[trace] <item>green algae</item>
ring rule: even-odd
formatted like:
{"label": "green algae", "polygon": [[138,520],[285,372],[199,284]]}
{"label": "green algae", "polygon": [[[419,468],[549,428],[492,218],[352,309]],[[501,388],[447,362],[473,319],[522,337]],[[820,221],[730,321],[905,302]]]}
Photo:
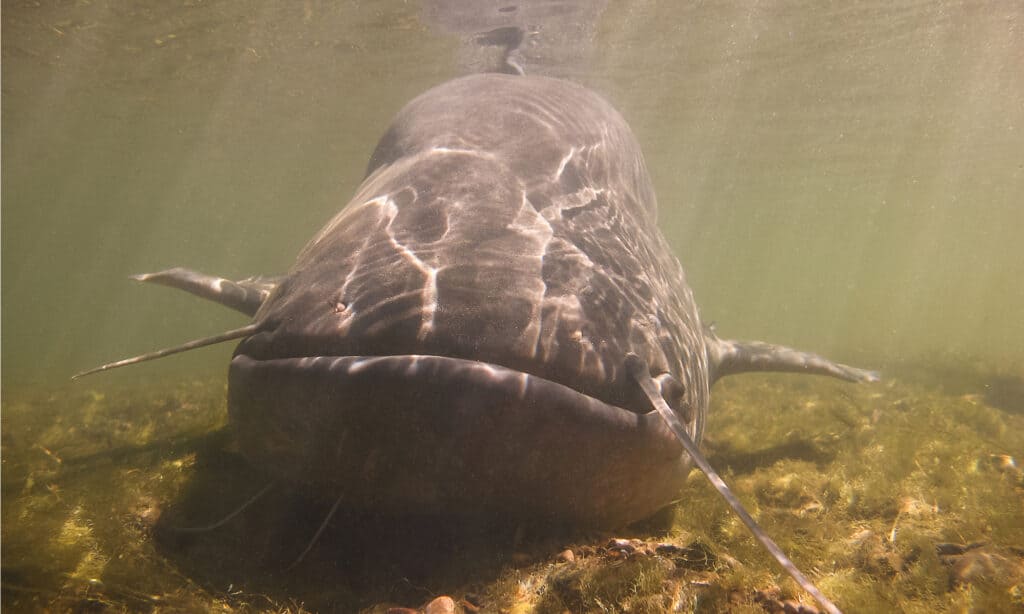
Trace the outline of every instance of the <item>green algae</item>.
{"label": "green algae", "polygon": [[[3,605],[15,610],[294,612],[330,610],[384,612],[392,605],[419,606],[438,594],[453,594],[467,611],[548,612],[761,612],[790,599],[812,604],[753,540],[699,473],[692,473],[678,504],[654,521],[613,534],[649,545],[627,555],[606,545],[611,535],[590,535],[488,527],[457,521],[341,515],[301,565],[289,569],[326,512],[300,497],[272,496],[221,528],[197,535],[176,532],[173,527],[205,525],[226,515],[267,482],[234,455],[226,432],[225,387],[220,380],[65,388],[53,391],[3,391]],[[704,447],[710,459],[773,538],[845,612],[1024,611],[1024,420],[1012,373],[973,369],[896,368],[882,384],[853,386],[820,378],[762,375],[727,378],[716,387]],[[555,554],[569,547],[576,556],[556,561]]]}

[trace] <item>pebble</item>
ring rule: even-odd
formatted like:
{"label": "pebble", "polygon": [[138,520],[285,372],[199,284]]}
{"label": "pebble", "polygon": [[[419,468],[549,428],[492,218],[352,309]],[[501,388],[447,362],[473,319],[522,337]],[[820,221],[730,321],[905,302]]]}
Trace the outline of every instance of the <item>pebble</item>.
{"label": "pebble", "polygon": [[773,614],[781,613],[790,614],[821,614],[819,610],[813,606],[801,603],[792,599],[778,600],[778,588],[776,587],[768,591],[759,591],[755,594],[754,601],[758,603],[767,611]]}
{"label": "pebble", "polygon": [[[967,544],[943,543],[936,544],[936,551],[941,562],[948,566],[950,587],[954,587],[973,584],[986,580],[1002,577],[1011,577],[1024,568],[1010,557],[1000,553],[996,549],[984,542],[974,542]],[[1017,554],[1011,548],[1010,553]]]}
{"label": "pebble", "polygon": [[566,549],[559,553],[556,558],[560,562],[575,562],[575,555],[571,549]]}
{"label": "pebble", "polygon": [[786,614],[819,614],[819,610],[815,607],[800,603],[794,600],[786,600],[782,602],[783,610]]}
{"label": "pebble", "polygon": [[625,557],[631,556],[643,548],[644,544],[641,540],[635,539],[626,539],[616,538],[610,540],[605,547],[609,553]]}
{"label": "pebble", "polygon": [[943,543],[936,543],[936,552],[940,557],[944,556],[959,555],[965,554],[966,552],[980,548],[986,545],[985,542],[973,542],[969,544]]}
{"label": "pebble", "polygon": [[449,596],[440,596],[429,602],[424,608],[424,614],[457,614],[456,602]]}
{"label": "pebble", "polygon": [[949,579],[951,586],[956,586],[972,584],[982,580],[994,578],[1001,571],[1008,566],[1008,561],[1003,557],[983,551],[970,551],[957,557],[951,566]]}

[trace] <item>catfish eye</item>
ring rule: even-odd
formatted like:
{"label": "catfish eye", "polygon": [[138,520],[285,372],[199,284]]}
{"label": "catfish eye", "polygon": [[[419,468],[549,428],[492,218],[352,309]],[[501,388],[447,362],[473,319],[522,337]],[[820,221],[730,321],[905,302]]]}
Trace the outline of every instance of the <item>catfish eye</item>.
{"label": "catfish eye", "polygon": [[656,378],[662,396],[670,406],[680,401],[685,394],[685,386],[670,374],[666,373]]}
{"label": "catfish eye", "polygon": [[693,411],[689,404],[685,403],[685,396],[686,390],[684,385],[671,374],[665,373],[655,378],[659,386],[659,390],[662,397],[666,402],[680,417],[684,422],[689,423],[693,421]]}

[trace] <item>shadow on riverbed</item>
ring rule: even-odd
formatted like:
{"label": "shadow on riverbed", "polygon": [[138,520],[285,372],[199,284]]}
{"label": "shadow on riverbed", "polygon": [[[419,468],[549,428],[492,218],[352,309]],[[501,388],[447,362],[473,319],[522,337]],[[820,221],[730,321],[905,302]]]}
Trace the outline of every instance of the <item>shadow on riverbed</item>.
{"label": "shadow on riverbed", "polygon": [[[254,473],[238,456],[222,450],[210,450],[197,457],[194,476],[177,499],[164,510],[153,530],[159,552],[209,592],[223,591],[233,595],[263,595],[269,604],[298,603],[313,611],[352,611],[379,603],[417,605],[443,593],[480,593],[497,578],[505,567],[514,563],[527,564],[546,557],[570,534],[562,527],[526,527],[493,519],[484,520],[467,516],[441,517],[416,514],[381,514],[340,508],[324,526],[331,504],[277,483],[267,493],[222,526],[200,532],[181,532],[177,528],[205,526],[227,516],[270,482],[268,478]],[[309,546],[321,525],[325,530]]]}

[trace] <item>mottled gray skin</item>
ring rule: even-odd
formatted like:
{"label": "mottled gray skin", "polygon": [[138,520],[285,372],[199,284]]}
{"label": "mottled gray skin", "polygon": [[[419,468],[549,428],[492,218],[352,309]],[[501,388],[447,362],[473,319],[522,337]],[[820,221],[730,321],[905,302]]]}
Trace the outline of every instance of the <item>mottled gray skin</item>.
{"label": "mottled gray skin", "polygon": [[581,393],[634,411],[647,411],[647,404],[621,366],[626,353],[636,352],[656,374],[668,372],[685,384],[686,404],[702,414],[707,404],[708,374],[703,327],[682,270],[656,226],[654,193],[639,149],[626,123],[603,99],[575,84],[546,78],[479,75],[452,81],[415,99],[400,112],[374,152],[366,180],[350,203],[314,238],[255,318],[274,329],[242,342],[237,353],[260,359],[280,357],[427,354],[488,362],[566,384]]}
{"label": "mottled gray skin", "polygon": [[[187,290],[254,316],[254,324],[208,339],[212,342],[249,335],[238,346],[229,372],[229,414],[241,450],[253,463],[330,501],[340,498],[347,506],[425,513],[463,513],[564,520],[580,524],[616,526],[650,515],[679,496],[691,461],[624,365],[631,353],[646,364],[662,395],[698,443],[703,432],[710,386],[719,376],[753,370],[784,370],[829,375],[853,381],[873,380],[875,375],[781,346],[721,340],[703,326],[682,269],[656,225],[656,199],[638,144],[622,117],[598,95],[570,82],[541,77],[490,74],[460,78],[424,93],[402,109],[374,151],[365,180],[350,203],[313,238],[284,277],[231,281],[178,269],[137,278]],[[98,368],[119,366],[203,345],[201,341]]]}

